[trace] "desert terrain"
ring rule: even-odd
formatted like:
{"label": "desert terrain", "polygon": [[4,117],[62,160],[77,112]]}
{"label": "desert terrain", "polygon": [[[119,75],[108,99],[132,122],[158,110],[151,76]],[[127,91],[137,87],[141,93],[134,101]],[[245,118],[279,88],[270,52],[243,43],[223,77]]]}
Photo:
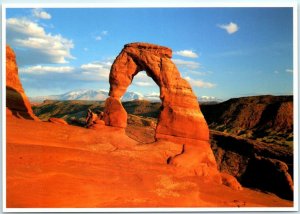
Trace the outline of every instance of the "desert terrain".
{"label": "desert terrain", "polygon": [[[180,79],[178,85],[170,86],[175,92],[164,91],[165,100],[161,103],[147,103],[143,101],[123,103],[124,109],[118,98],[123,88],[114,88],[111,96],[106,102],[64,101],[45,101],[39,105],[35,103],[32,109],[18,76],[18,72],[13,51],[7,46],[7,73],[6,144],[6,208],[80,208],[145,207],[193,207],[197,208],[212,207],[293,207],[293,154],[291,129],[287,129],[280,133],[280,144],[270,137],[270,126],[286,123],[284,115],[286,108],[277,111],[279,120],[261,130],[267,137],[258,134],[259,126],[241,126],[244,130],[235,131],[232,121],[228,123],[220,122],[216,126],[209,117],[209,110],[201,112],[199,106],[186,81]],[[116,60],[130,62],[130,66],[136,66],[132,56],[137,52],[142,53],[139,66],[144,64],[143,58],[149,54],[154,58],[158,55],[166,64],[160,68],[163,73],[175,68],[169,61],[170,49],[137,43],[123,47],[127,52],[122,52]],[[88,109],[104,111],[104,120],[96,120],[90,127],[86,128],[84,122]],[[182,105],[176,98],[178,94],[183,97],[191,92]],[[233,118],[225,114],[225,110],[218,119]],[[112,72],[117,73],[119,64],[112,67]],[[266,121],[265,117],[260,116],[257,121]],[[170,119],[173,123],[167,123],[166,116]],[[172,83],[172,74],[167,80]],[[200,125],[195,127],[189,126],[194,123]],[[117,75],[112,78],[122,78]],[[183,123],[182,130],[178,129]],[[176,106],[172,112],[172,105]],[[227,125],[220,127],[221,123]],[[207,126],[211,127],[210,133]],[[162,104],[164,110],[160,110]]]}
{"label": "desert terrain", "polygon": [[247,188],[238,191],[224,185],[212,183],[197,176],[185,176],[175,167],[166,163],[166,158],[176,150],[176,145],[164,141],[151,144],[142,144],[128,137],[125,133],[121,133],[118,128],[103,126],[102,130],[92,130],[74,126],[45,122],[41,122],[12,118],[8,118],[7,123],[7,208],[14,208],[57,208],[83,207],[98,208],[121,207],[288,207],[293,206],[293,202],[282,199],[273,194],[254,190]]}
{"label": "desert terrain", "polygon": [[[291,123],[291,109],[284,108],[284,113],[280,109],[268,117],[261,117],[265,108],[268,113],[275,102],[276,106],[292,105],[292,101],[290,96],[275,97],[273,96],[259,96],[255,97],[248,97],[230,100],[223,103],[213,104],[209,103],[200,105],[210,126],[210,141],[219,169],[232,175],[237,178],[241,185],[274,193],[283,198],[292,200],[293,196],[293,192],[289,181],[282,171],[284,171],[293,177],[293,133]],[[132,139],[142,144],[155,142],[155,128],[161,104],[156,102],[155,103],[143,100],[137,100],[122,103],[128,114],[128,125],[125,130],[126,135]],[[87,109],[91,109],[95,112],[104,110],[104,102],[100,101],[54,101],[48,100],[33,106],[33,110],[43,121],[47,121],[51,118],[62,118],[70,124],[83,127]],[[244,102],[244,108],[238,108],[241,112],[246,113],[247,111],[256,112],[259,117],[251,121],[256,121],[250,128],[242,124],[249,124],[244,118],[240,119],[243,114],[235,116],[228,109],[221,106],[230,106],[225,103],[232,103],[232,105],[238,105]],[[219,121],[214,120],[216,109],[221,116],[229,118],[236,118],[225,124],[223,120]],[[255,104],[250,105],[248,101],[250,99],[254,103],[259,102],[265,107],[258,111]],[[253,134],[244,135],[247,133],[260,133],[258,138]],[[222,129],[226,125],[227,130],[221,130],[218,124],[222,124]],[[236,133],[236,127],[243,131]],[[263,120],[269,123],[259,122]],[[279,118],[283,118],[280,123]],[[284,168],[277,167],[276,164]],[[277,115],[286,115],[281,117]],[[276,129],[281,131],[276,132]]]}

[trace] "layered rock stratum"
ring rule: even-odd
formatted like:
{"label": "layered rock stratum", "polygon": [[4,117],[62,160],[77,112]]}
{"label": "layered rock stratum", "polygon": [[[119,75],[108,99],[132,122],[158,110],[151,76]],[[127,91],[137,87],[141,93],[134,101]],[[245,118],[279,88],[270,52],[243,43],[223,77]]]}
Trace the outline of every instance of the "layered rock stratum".
{"label": "layered rock stratum", "polygon": [[18,68],[14,51],[8,46],[6,46],[6,112],[7,116],[14,116],[20,118],[36,120],[40,120],[34,115],[29,101],[22,86],[18,73]]}

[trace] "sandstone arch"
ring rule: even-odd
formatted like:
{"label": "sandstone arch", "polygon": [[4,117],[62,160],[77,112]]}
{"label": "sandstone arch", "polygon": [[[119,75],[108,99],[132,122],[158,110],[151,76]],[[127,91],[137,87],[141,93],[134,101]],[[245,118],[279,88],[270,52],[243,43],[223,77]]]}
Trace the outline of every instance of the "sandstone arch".
{"label": "sandstone arch", "polygon": [[127,122],[127,114],[119,100],[124,94],[136,74],[141,71],[146,71],[147,75],[153,79],[160,89],[160,98],[162,102],[162,109],[158,120],[158,124],[156,130],[156,139],[172,136],[207,141],[209,140],[209,132],[207,124],[200,110],[197,98],[193,92],[191,86],[185,79],[181,78],[180,74],[175,65],[171,60],[172,54],[172,50],[166,47],[145,43],[133,43],[125,45],[115,60],[111,68],[109,79],[110,87],[109,97],[106,101],[104,116],[106,125],[126,128]]}

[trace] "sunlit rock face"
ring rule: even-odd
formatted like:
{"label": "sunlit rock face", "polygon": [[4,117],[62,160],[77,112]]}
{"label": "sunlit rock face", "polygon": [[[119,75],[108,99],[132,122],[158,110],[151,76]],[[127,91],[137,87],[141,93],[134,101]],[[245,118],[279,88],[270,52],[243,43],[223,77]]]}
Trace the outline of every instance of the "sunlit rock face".
{"label": "sunlit rock face", "polygon": [[127,114],[122,105],[120,99],[125,93],[135,76],[141,71],[145,71],[160,88],[160,97],[162,105],[155,133],[157,142],[161,143],[168,142],[174,142],[182,148],[177,154],[169,156],[166,160],[167,164],[175,166],[182,175],[197,175],[221,184],[222,179],[217,167],[217,165],[209,143],[209,131],[208,126],[199,107],[198,101],[188,81],[182,78],[176,66],[171,60],[172,54],[172,50],[166,47],[145,43],[133,43],[125,45],[115,60],[111,68],[109,79],[110,87],[109,97],[106,101],[104,115],[105,124],[111,126],[125,128],[127,124]]}
{"label": "sunlit rock face", "polygon": [[33,112],[29,101],[22,86],[21,82],[18,75],[18,68],[14,51],[8,46],[6,46],[6,112],[7,116],[14,116],[19,118],[35,120],[39,120],[34,114]]}
{"label": "sunlit rock face", "polygon": [[[177,68],[171,60],[172,54],[172,50],[166,47],[145,43],[132,43],[126,45],[113,63],[109,77],[110,87],[110,91],[109,96],[119,100],[123,96],[134,77],[136,75],[141,71],[146,71],[147,75],[152,78],[155,83],[160,87],[160,98],[162,102],[162,107],[156,130],[156,136],[158,139],[167,135],[188,138],[205,141],[209,139],[209,132],[207,124],[199,108],[199,105],[196,97],[189,83],[181,77]],[[126,119],[123,115],[120,119],[123,119],[122,127],[126,126]],[[106,117],[110,117],[109,109],[107,109]],[[114,126],[113,123],[108,122],[105,124]],[[120,109],[120,114],[123,114],[123,109]],[[108,119],[105,121],[114,121]]]}

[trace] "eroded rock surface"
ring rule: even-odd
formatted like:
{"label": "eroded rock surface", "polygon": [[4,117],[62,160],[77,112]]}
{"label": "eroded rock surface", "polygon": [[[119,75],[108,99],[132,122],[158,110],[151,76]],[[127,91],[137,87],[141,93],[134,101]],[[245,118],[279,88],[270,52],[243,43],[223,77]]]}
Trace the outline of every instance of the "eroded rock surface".
{"label": "eroded rock surface", "polygon": [[108,125],[116,127],[125,128],[127,125],[127,115],[126,111],[122,105],[119,98],[111,97],[109,97],[105,102],[104,120],[106,125]]}
{"label": "eroded rock surface", "polygon": [[288,171],[288,167],[286,163],[276,159],[268,158],[256,156],[250,160],[243,178],[245,186],[251,187],[256,186],[261,189],[266,191],[273,192],[281,197],[289,200],[293,200],[293,196],[294,188],[293,180],[291,176]]}
{"label": "eroded rock surface", "polygon": [[264,142],[270,143],[281,142],[291,143],[293,140],[293,96],[280,96],[262,95],[260,96],[256,96],[233,98],[225,102],[209,105],[202,105],[201,109],[210,128],[214,130],[231,133],[245,138],[258,139]]}
{"label": "eroded rock surface", "polygon": [[66,125],[60,125],[52,123],[42,123],[29,120],[20,120],[12,117],[7,120],[6,173],[6,207],[11,208],[78,208],[128,208],[151,207],[156,208],[163,207],[184,208],[249,207],[282,207],[281,209],[293,206],[293,202],[281,199],[274,195],[256,191],[245,188],[239,192],[219,184],[207,182],[201,177],[184,175],[181,169],[165,164],[165,158],[181,151],[180,145],[169,142],[164,142],[140,145],[126,136],[125,132],[120,132],[120,128],[103,125],[101,131]]}
{"label": "eroded rock surface", "polygon": [[162,102],[161,112],[159,116],[155,134],[158,142],[165,141],[174,142],[180,145],[184,148],[181,153],[168,158],[167,162],[182,169],[182,173],[202,176],[221,183],[221,177],[218,171],[216,162],[209,144],[209,130],[206,122],[200,110],[198,101],[188,81],[182,78],[176,66],[171,60],[172,54],[172,50],[166,47],[144,43],[132,43],[126,45],[117,57],[112,65],[109,78],[110,86],[109,98],[105,102],[104,120],[106,125],[125,128],[127,124],[127,114],[120,102],[120,98],[124,95],[133,78],[141,71],[145,71],[160,88],[160,98]]}
{"label": "eroded rock surface", "polygon": [[61,118],[49,118],[48,121],[53,123],[58,124],[68,125],[68,123],[64,120]]}
{"label": "eroded rock surface", "polygon": [[25,93],[19,78],[18,73],[18,67],[16,61],[16,57],[14,51],[8,46],[6,46],[6,111],[7,116],[14,116],[20,118],[35,120],[39,120],[34,114],[31,107],[30,103]]}
{"label": "eroded rock surface", "polygon": [[[109,95],[114,98],[119,100],[124,94],[136,74],[141,71],[146,71],[147,75],[153,79],[160,89],[160,97],[162,101],[162,109],[160,114],[156,131],[156,137],[159,138],[161,134],[188,138],[199,140],[208,140],[209,136],[208,127],[199,107],[197,99],[190,85],[185,79],[181,78],[180,74],[175,65],[171,60],[172,54],[172,50],[166,47],[144,43],[132,43],[124,46],[124,47],[112,66],[109,79],[110,85],[110,91]],[[105,114],[105,121],[111,121],[111,118],[109,114]],[[124,116],[122,124],[126,124],[126,119]],[[114,126],[113,124],[107,122],[106,124]],[[120,113],[123,111],[120,108]]]}
{"label": "eroded rock surface", "polygon": [[[222,174],[226,173],[236,177],[239,182],[245,187],[251,187],[274,193],[279,196],[286,199],[291,200],[293,199],[293,151],[285,146],[275,144],[271,145],[263,142],[247,139],[240,137],[215,131],[211,131],[211,143],[218,166],[219,169]],[[222,176],[222,177],[224,181],[224,176]]]}
{"label": "eroded rock surface", "polygon": [[223,184],[233,189],[238,190],[242,190],[242,187],[235,177],[227,173],[223,173],[225,172],[221,173],[222,181]]}

